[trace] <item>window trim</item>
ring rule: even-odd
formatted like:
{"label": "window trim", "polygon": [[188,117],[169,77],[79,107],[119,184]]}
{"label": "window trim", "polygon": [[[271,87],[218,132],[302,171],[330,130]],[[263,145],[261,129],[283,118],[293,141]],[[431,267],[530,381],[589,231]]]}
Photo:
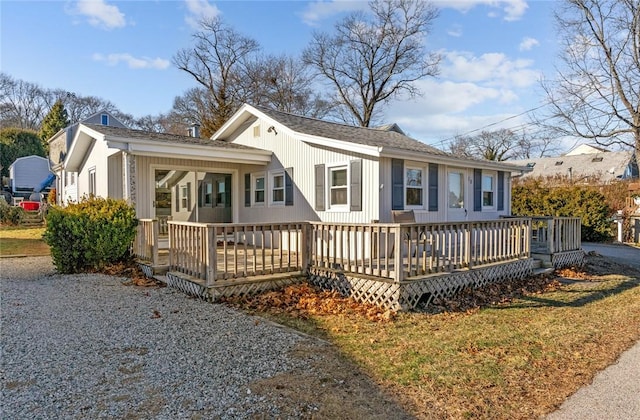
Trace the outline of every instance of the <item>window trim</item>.
{"label": "window trim", "polygon": [[[280,170],[270,171],[268,176],[269,182],[268,187],[264,186],[269,190],[269,205],[277,207],[285,206],[286,198],[286,177],[284,169]],[[282,191],[282,201],[274,201],[274,193],[277,189]],[[282,176],[282,186],[275,189],[275,177]]]}
{"label": "window trim", "polygon": [[106,126],[110,125],[109,124],[109,115],[107,114],[101,114],[101,125]]}
{"label": "window trim", "polygon": [[[350,211],[350,175],[349,162],[341,162],[327,166],[326,174],[327,180],[327,184],[326,195],[327,193],[326,201],[328,205],[326,210],[341,211]],[[333,204],[331,198],[331,193],[334,188],[332,184],[332,173],[339,170],[345,170],[346,174],[345,183],[344,187],[340,187],[346,189],[346,203],[342,204]]]}
{"label": "window trim", "polygon": [[[466,188],[465,187],[465,172],[461,169],[453,168],[449,168],[447,172],[447,207],[448,211],[455,210],[462,210],[466,209],[467,201],[468,201]],[[451,195],[451,174],[456,174],[460,176],[460,186],[461,190],[460,192],[462,200],[462,206],[452,206],[450,201]]]}
{"label": "window trim", "polygon": [[[267,178],[265,172],[258,173],[251,173],[251,207],[262,207],[266,206],[268,189],[267,182]],[[262,177],[264,185],[262,190],[258,190],[256,186],[256,180]],[[256,201],[256,191],[263,191],[263,201],[259,202]]]}
{"label": "window trim", "polygon": [[[482,206],[481,206],[483,210],[491,210],[496,208],[496,195],[497,197],[496,188],[496,182],[497,174],[492,172],[485,172],[483,171],[481,175],[481,200]],[[484,200],[484,196],[485,192],[491,192],[491,205],[485,205]],[[491,190],[486,190],[484,183],[485,177],[491,179]]]}
{"label": "window trim", "polygon": [[88,169],[88,191],[90,196],[96,196],[97,191],[96,174],[96,169],[97,168],[93,167]]}
{"label": "window trim", "polygon": [[[426,177],[427,173],[424,167],[417,166],[413,165],[404,165],[404,177],[403,175],[404,182],[404,205],[405,209],[425,209],[426,202],[425,197],[425,184]],[[408,186],[407,183],[407,173],[411,170],[419,170],[421,173],[421,183],[420,187]],[[421,204],[409,204],[407,190],[410,188],[421,190],[420,191]]]}

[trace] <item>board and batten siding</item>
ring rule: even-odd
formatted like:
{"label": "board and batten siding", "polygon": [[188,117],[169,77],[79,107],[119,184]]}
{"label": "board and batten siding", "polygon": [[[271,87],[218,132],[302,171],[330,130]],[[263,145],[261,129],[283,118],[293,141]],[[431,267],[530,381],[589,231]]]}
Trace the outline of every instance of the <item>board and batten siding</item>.
{"label": "board and batten siding", "polygon": [[[379,218],[379,168],[378,159],[346,151],[315,146],[288,135],[284,129],[276,129],[277,135],[273,130],[269,132],[270,123],[258,120],[240,128],[232,139],[235,143],[273,151],[273,160],[266,168],[256,170],[265,173],[268,184],[270,171],[292,168],[293,189],[294,197],[292,206],[269,206],[268,199],[266,205],[261,207],[247,207],[243,205],[240,209],[240,220],[250,223],[290,221],[318,221],[338,223],[368,223]],[[315,211],[316,190],[315,185],[315,166],[319,164],[325,165],[325,177],[327,168],[334,166],[349,165],[351,160],[361,159],[362,180],[362,211],[337,211],[326,208],[322,211]],[[269,193],[268,185],[265,193]],[[241,178],[245,177],[243,172]],[[328,190],[327,186],[325,196]]]}
{"label": "board and batten siding", "polygon": [[252,165],[242,165],[234,163],[222,162],[198,161],[199,160],[153,157],[136,155],[135,158],[136,175],[137,179],[136,192],[136,201],[135,205],[137,218],[151,218],[155,216],[153,206],[153,202],[155,199],[155,169],[169,169],[204,172],[232,173],[232,186],[233,190],[232,197],[233,218],[234,222],[242,222],[242,219],[238,219],[237,210],[243,204],[242,183],[242,179],[238,174],[243,166],[252,167]]}

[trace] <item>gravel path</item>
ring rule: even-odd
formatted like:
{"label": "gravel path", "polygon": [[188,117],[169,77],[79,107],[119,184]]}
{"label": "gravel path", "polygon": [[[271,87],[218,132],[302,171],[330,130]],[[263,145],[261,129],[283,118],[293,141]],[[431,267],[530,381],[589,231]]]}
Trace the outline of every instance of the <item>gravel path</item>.
{"label": "gravel path", "polygon": [[168,288],[144,288],[121,285],[125,279],[102,275],[56,275],[49,257],[0,259],[0,343],[1,417],[6,419],[101,418],[159,419],[192,418],[397,418],[409,417],[365,376],[337,354],[332,346],[258,318],[245,315],[222,305],[205,303]]}

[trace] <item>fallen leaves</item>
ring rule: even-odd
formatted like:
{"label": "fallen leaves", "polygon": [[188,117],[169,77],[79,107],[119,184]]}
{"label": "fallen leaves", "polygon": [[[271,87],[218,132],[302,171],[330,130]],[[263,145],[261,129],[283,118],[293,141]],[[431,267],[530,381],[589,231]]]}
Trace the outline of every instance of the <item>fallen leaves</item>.
{"label": "fallen leaves", "polygon": [[306,282],[288,286],[281,290],[276,290],[253,296],[243,296],[226,298],[222,300],[232,306],[248,310],[275,314],[284,313],[301,318],[306,319],[311,315],[358,315],[375,322],[383,322],[393,320],[395,312],[373,305],[360,303],[349,297],[345,297],[334,291],[319,290]]}

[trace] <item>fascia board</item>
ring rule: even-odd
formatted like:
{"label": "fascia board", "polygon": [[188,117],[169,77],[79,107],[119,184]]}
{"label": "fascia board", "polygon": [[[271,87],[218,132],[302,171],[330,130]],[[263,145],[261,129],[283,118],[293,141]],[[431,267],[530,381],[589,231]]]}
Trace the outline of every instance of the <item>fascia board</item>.
{"label": "fascia board", "polygon": [[125,150],[129,153],[148,156],[167,157],[184,158],[211,161],[224,161],[238,163],[267,164],[271,161],[271,152],[265,151],[253,151],[233,149],[215,148],[205,146],[181,145],[179,148],[174,145],[165,145],[130,142]]}
{"label": "fascia board", "polygon": [[294,136],[300,140],[308,143],[324,147],[348,151],[369,156],[380,157],[380,148],[375,146],[370,146],[333,139],[320,137],[301,133],[294,132]]}
{"label": "fascia board", "polygon": [[503,171],[510,172],[530,172],[532,169],[526,166],[521,166],[499,162],[464,159],[448,156],[437,155],[396,149],[385,149],[382,150],[381,155],[385,157],[429,162],[461,167]]}

